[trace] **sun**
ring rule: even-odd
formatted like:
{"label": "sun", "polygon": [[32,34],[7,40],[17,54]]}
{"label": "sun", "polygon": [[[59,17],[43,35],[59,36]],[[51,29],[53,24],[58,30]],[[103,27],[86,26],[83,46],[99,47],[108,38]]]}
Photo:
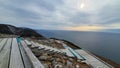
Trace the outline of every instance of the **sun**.
{"label": "sun", "polygon": [[85,8],[83,7],[85,6],[83,2],[80,6],[80,8]]}

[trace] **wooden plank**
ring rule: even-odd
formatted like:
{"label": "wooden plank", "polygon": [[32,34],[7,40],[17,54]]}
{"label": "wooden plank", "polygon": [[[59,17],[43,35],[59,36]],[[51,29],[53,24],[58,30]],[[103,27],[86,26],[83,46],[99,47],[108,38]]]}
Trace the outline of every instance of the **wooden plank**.
{"label": "wooden plank", "polygon": [[4,39],[0,38],[0,44],[1,42],[1,41]]}
{"label": "wooden plank", "polygon": [[2,47],[3,48],[5,43],[6,43],[7,38],[6,38],[2,40],[0,44],[0,51],[2,51]]}
{"label": "wooden plank", "polygon": [[33,45],[32,44],[30,41],[26,40],[24,40],[27,45],[29,46]]}
{"label": "wooden plank", "polygon": [[16,39],[17,38],[13,38],[12,47],[11,53],[10,64],[9,68],[24,68],[24,66],[20,53]]}
{"label": "wooden plank", "polygon": [[28,57],[32,64],[33,68],[44,68],[44,67],[41,63],[35,56],[29,48],[29,46],[28,48],[24,41],[21,41],[21,43]]}
{"label": "wooden plank", "polygon": [[10,50],[11,42],[12,38],[10,39],[8,39],[8,40],[4,47],[0,53],[0,68],[8,68],[9,60]]}
{"label": "wooden plank", "polygon": [[35,42],[31,41],[31,42],[33,46],[33,47],[38,48],[39,47]]}
{"label": "wooden plank", "polygon": [[22,45],[19,45],[22,56],[24,62],[25,68],[32,68],[32,66],[28,57],[26,54],[26,53],[23,48]]}

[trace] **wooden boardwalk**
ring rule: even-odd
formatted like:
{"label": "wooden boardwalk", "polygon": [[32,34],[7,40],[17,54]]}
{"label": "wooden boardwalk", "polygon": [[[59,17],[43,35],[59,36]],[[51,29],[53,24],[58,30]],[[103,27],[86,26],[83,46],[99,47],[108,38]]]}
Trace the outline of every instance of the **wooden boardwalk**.
{"label": "wooden boardwalk", "polygon": [[44,68],[40,62],[34,55],[31,50],[27,47],[27,45],[23,40],[19,45],[17,42],[16,38],[0,38],[0,68]]}
{"label": "wooden boardwalk", "polygon": [[101,60],[91,53],[86,50],[80,49],[76,49],[78,50],[74,50],[79,54],[80,54],[86,58],[87,59],[83,61],[90,65],[93,67],[91,68],[114,68],[114,67]]}

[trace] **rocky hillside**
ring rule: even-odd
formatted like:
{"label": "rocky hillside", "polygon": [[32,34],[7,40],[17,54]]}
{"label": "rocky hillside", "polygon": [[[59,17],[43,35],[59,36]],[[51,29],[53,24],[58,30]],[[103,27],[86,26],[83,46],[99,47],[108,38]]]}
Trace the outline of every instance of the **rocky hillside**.
{"label": "rocky hillside", "polygon": [[32,29],[28,28],[24,28],[12,26],[13,25],[0,24],[0,33],[3,34],[10,34],[19,35],[23,37],[44,37]]}

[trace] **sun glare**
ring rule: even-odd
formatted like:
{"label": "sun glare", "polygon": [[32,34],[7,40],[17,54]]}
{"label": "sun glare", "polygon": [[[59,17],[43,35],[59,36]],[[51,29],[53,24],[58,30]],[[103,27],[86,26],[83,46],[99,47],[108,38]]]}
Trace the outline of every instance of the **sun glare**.
{"label": "sun glare", "polygon": [[85,5],[82,3],[80,6],[80,8],[84,8]]}

